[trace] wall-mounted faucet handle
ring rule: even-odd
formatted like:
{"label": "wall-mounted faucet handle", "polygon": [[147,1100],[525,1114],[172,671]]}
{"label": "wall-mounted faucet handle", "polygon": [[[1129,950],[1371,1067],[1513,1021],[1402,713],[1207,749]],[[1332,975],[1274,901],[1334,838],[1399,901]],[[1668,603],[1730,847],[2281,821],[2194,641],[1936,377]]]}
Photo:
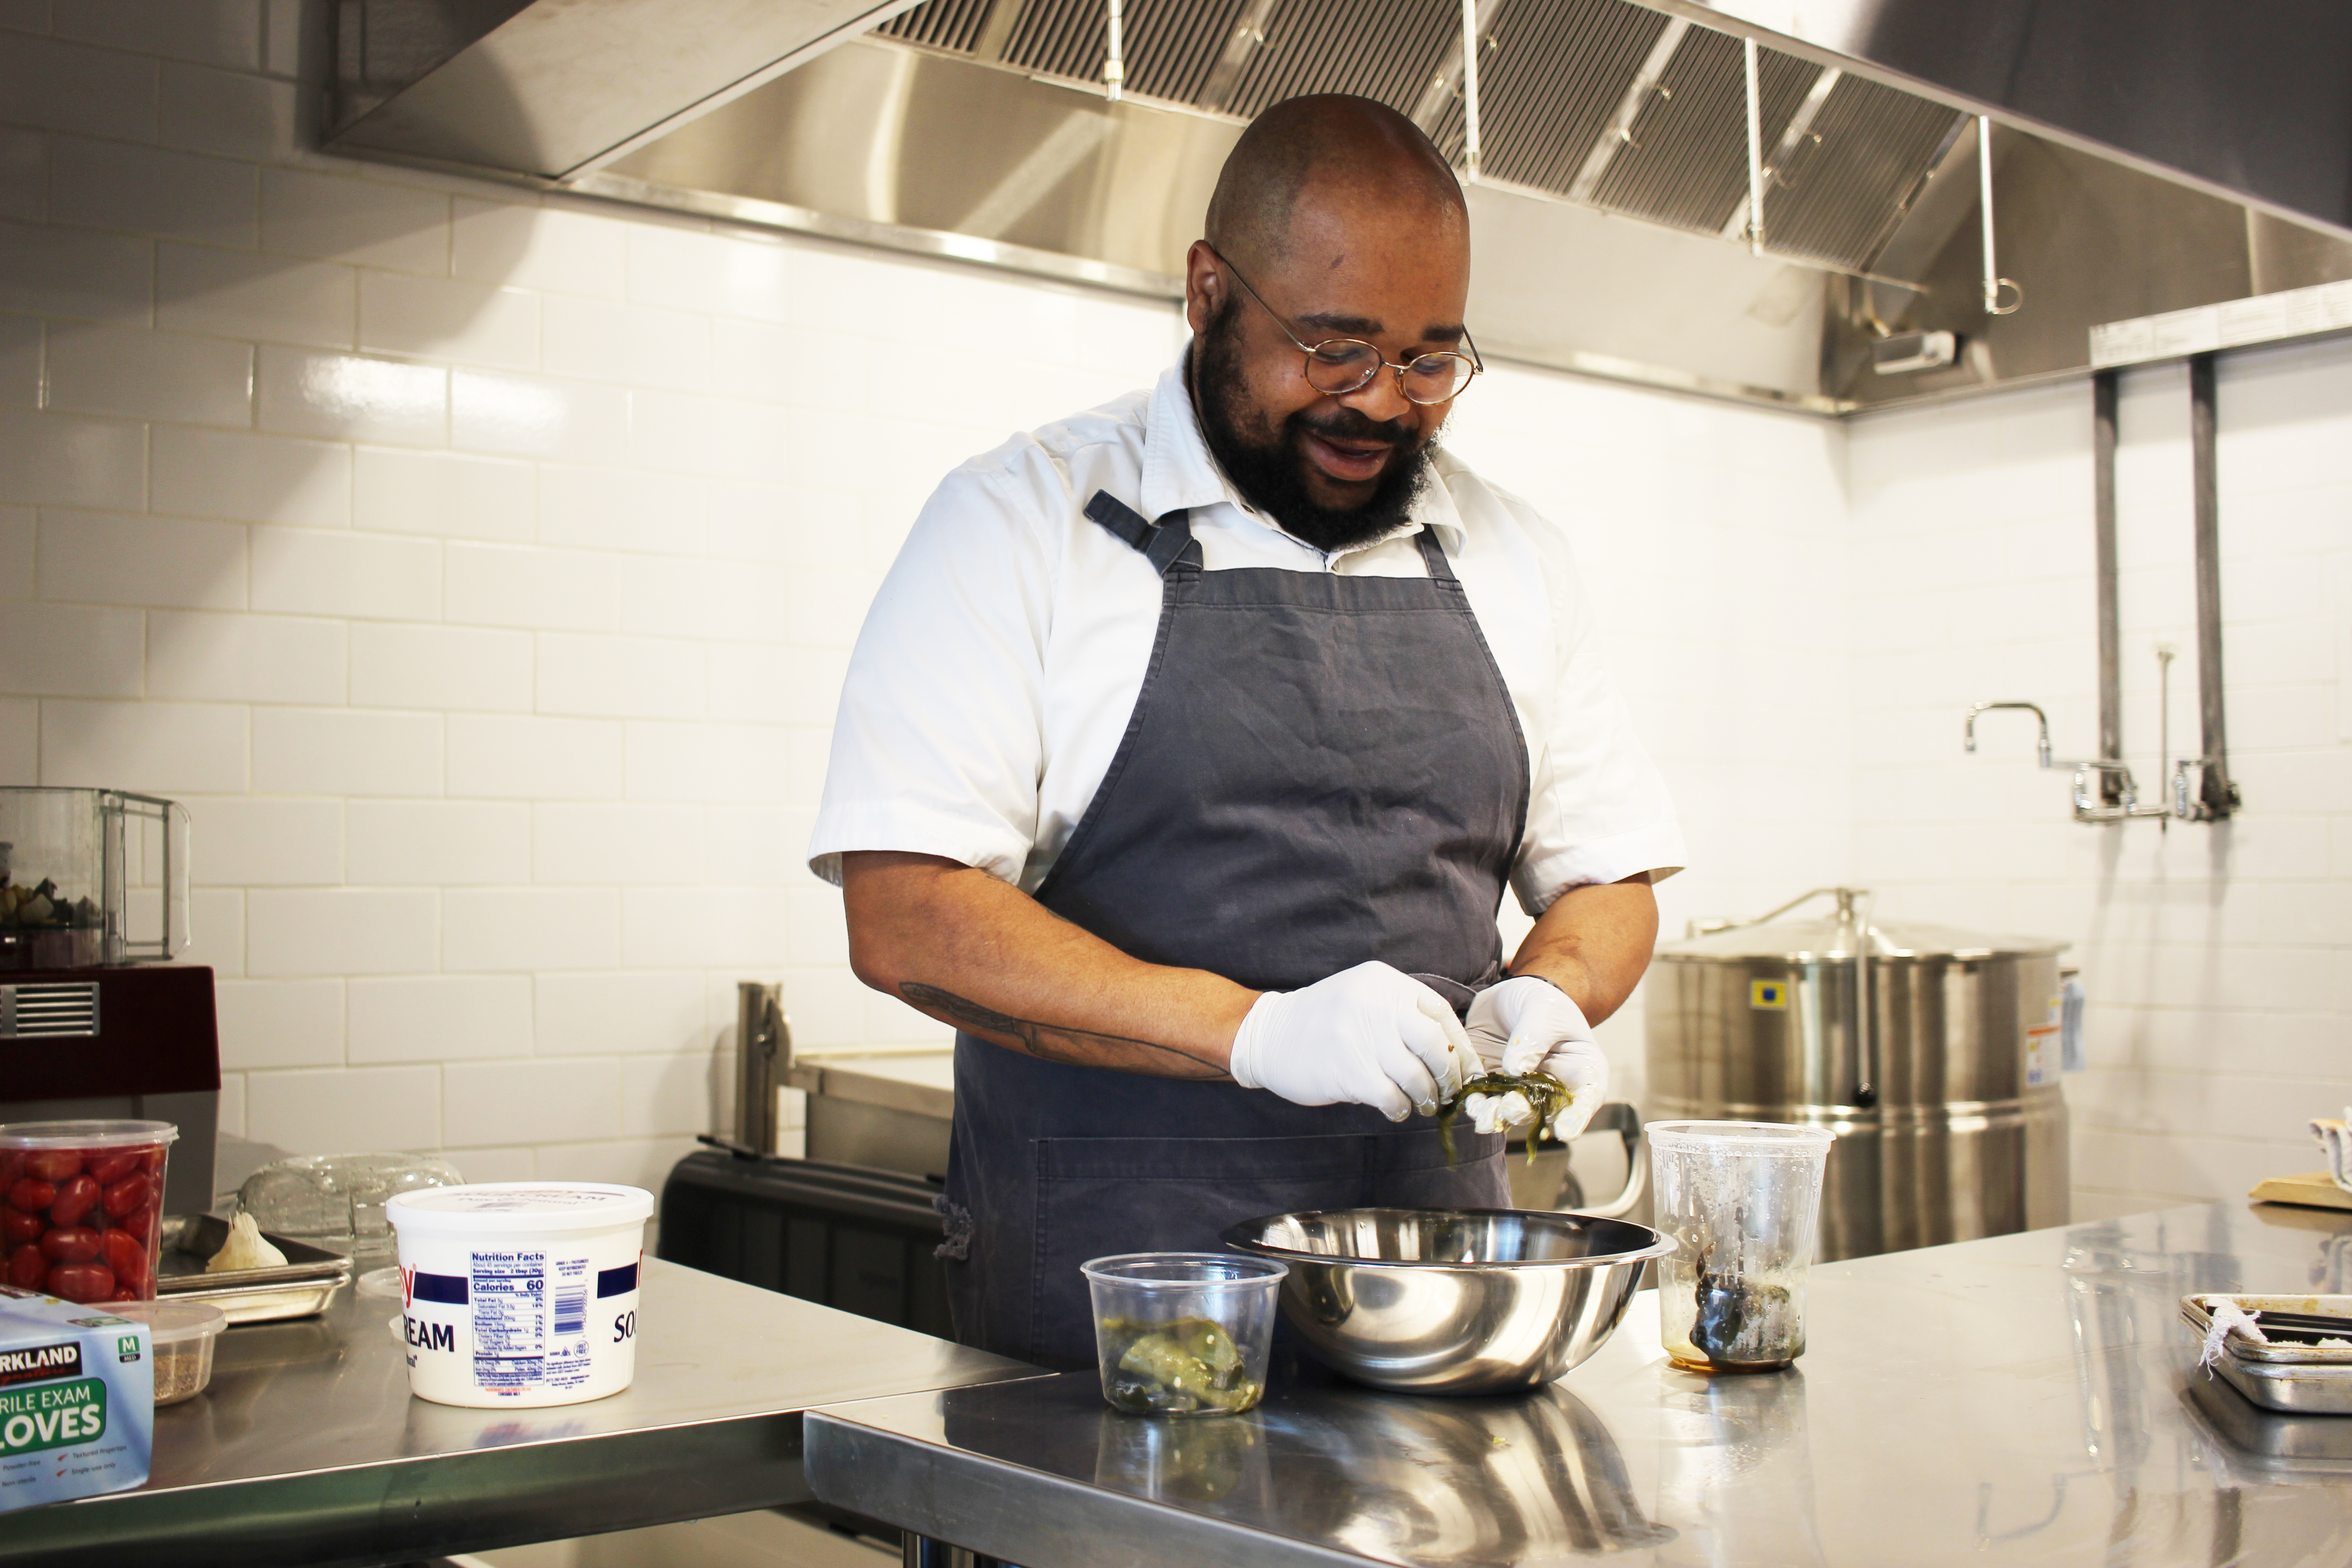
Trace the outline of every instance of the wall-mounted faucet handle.
{"label": "wall-mounted faucet handle", "polygon": [[2038,725],[2037,755],[2040,767],[2046,769],[2054,766],[2047,716],[2037,704],[2028,701],[1980,701],[1970,705],[1964,730],[1964,750],[1971,754],[1977,751],[1975,731],[1976,720],[1980,713],[2000,710],[2016,710],[2029,711],[2035,716]]}

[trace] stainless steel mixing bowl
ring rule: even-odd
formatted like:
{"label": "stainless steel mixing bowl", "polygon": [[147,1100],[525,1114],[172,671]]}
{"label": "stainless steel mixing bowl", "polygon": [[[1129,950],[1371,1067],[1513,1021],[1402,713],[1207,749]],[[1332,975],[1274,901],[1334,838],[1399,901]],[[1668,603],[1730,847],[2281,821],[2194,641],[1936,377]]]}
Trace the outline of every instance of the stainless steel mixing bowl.
{"label": "stainless steel mixing bowl", "polygon": [[1675,1243],[1651,1228],[1620,1220],[1538,1211],[1358,1208],[1278,1215],[1234,1225],[1222,1234],[1225,1245],[1289,1264],[1280,1300],[1285,1318],[1320,1360],[1345,1375],[1380,1388],[1420,1394],[1486,1394],[1541,1385],[1584,1361],[1608,1339],[1628,1306],[1646,1260],[1673,1252]]}

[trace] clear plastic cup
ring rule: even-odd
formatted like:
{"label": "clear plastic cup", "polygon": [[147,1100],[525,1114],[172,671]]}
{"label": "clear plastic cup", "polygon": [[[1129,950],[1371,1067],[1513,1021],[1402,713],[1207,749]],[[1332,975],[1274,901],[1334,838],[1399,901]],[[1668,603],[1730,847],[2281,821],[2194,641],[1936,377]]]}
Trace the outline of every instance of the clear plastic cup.
{"label": "clear plastic cup", "polygon": [[1289,1269],[1278,1260],[1210,1253],[1144,1253],[1096,1258],[1081,1266],[1090,1288],[1103,1391],[1108,1403],[1123,1411],[1167,1417],[1236,1415],[1257,1405],[1263,1394],[1279,1289]]}
{"label": "clear plastic cup", "polygon": [[209,1385],[216,1339],[228,1324],[226,1312],[201,1302],[152,1300],[123,1303],[108,1309],[115,1315],[145,1322],[150,1326],[154,1359],[154,1404],[163,1405],[191,1398]]}
{"label": "clear plastic cup", "polygon": [[1766,1372],[1785,1367],[1804,1352],[1804,1291],[1815,1242],[1825,1160],[1834,1134],[1822,1128],[1731,1121],[1677,1121],[1648,1124],[1657,1226],[1678,1243],[1675,1254],[1660,1261],[1661,1342],[1676,1366],[1705,1372]]}

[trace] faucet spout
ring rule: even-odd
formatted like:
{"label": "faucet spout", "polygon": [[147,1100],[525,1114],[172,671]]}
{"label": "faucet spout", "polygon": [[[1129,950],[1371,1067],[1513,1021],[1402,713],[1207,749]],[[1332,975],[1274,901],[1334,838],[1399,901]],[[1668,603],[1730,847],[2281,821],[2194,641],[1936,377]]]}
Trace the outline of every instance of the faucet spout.
{"label": "faucet spout", "polygon": [[2032,712],[2036,717],[2038,727],[2037,753],[2039,765],[2044,769],[2053,768],[2053,763],[2048,721],[2043,711],[2037,704],[2028,701],[1981,701],[1972,704],[1968,714],[1964,730],[1964,750],[1971,754],[1977,751],[1975,729],[1978,716],[1988,711],[2004,710],[2019,710]]}

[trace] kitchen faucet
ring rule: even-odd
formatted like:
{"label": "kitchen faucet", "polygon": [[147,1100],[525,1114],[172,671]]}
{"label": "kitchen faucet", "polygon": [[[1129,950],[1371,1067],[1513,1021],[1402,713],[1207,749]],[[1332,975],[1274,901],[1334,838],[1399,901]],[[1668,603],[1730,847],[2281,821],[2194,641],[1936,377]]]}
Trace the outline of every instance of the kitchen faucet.
{"label": "kitchen faucet", "polygon": [[[2122,821],[2136,817],[2168,818],[2174,815],[2189,816],[2175,806],[2138,805],[2136,780],[2128,765],[2117,758],[2066,762],[2054,760],[2046,714],[2038,704],[2024,700],[1979,701],[1970,705],[1964,726],[1964,750],[1971,754],[1977,751],[1976,721],[1980,714],[1990,710],[2013,710],[2032,712],[2037,720],[2037,761],[2042,769],[2071,768],[2074,773],[2072,792],[2073,816],[2077,822],[2098,823]],[[2182,769],[2173,781],[2176,802],[2186,798],[2185,768],[2192,759],[2182,759]],[[2116,779],[2118,798],[2112,803],[2105,801],[2101,784],[2107,777]]]}
{"label": "kitchen faucet", "polygon": [[1968,714],[1964,732],[1964,750],[1972,755],[1977,750],[1975,729],[1978,716],[1985,711],[2000,710],[2020,710],[2033,712],[2038,723],[2037,752],[2040,766],[2046,770],[2054,767],[2047,716],[2037,704],[2028,701],[1979,701],[1972,705]]}

